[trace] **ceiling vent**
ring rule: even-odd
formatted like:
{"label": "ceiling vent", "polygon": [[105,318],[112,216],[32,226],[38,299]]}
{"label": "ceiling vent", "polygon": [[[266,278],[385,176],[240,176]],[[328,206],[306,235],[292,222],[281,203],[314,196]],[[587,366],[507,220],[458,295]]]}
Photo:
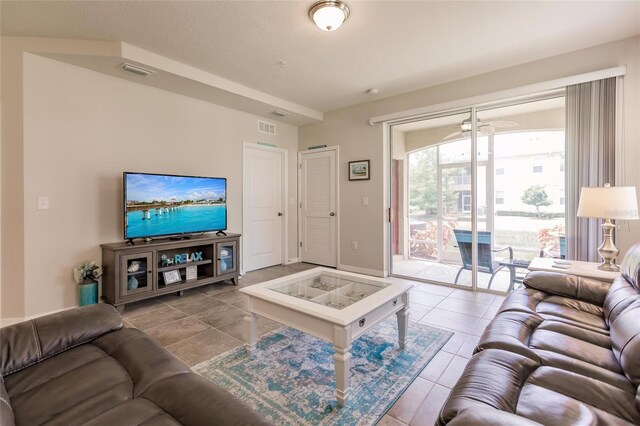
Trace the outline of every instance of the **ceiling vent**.
{"label": "ceiling vent", "polygon": [[258,120],[258,131],[260,132],[269,134],[274,135],[276,134],[276,128],[275,124],[271,123],[263,122],[265,121]]}
{"label": "ceiling vent", "polygon": [[144,68],[137,65],[130,64],[131,63],[126,63],[121,64],[120,68],[126,71],[142,76],[146,77],[154,73],[154,71],[149,69]]}
{"label": "ceiling vent", "polygon": [[279,117],[285,117],[290,115],[291,114],[285,111],[280,110],[276,110],[271,113]]}

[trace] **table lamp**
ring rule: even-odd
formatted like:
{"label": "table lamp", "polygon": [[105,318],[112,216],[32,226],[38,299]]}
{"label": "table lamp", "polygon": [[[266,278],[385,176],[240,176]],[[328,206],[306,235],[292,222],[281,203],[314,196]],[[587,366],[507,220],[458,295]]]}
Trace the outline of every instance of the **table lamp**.
{"label": "table lamp", "polygon": [[611,219],[624,220],[632,220],[639,219],[638,209],[638,205],[635,187],[611,187],[608,183],[603,187],[582,187],[577,214],[578,217],[605,219],[602,225],[604,233],[604,239],[598,250],[603,261],[597,268],[601,270],[617,272],[621,269],[614,263],[619,251],[614,244],[612,236],[615,225],[611,223]]}

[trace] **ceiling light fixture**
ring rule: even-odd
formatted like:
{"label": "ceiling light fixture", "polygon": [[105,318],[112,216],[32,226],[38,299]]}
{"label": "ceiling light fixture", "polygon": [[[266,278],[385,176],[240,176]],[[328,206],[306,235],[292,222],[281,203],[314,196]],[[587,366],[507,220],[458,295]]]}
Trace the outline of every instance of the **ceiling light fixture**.
{"label": "ceiling light fixture", "polygon": [[309,16],[316,25],[321,29],[325,31],[333,31],[339,28],[347,19],[350,13],[348,6],[343,2],[339,0],[321,0],[312,5],[309,10]]}

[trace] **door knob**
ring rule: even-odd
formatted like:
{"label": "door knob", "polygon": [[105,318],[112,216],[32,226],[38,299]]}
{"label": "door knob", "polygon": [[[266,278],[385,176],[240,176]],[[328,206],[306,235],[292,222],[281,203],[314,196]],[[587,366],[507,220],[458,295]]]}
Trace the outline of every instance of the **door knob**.
{"label": "door knob", "polygon": [[331,212],[330,215],[331,216],[335,216],[335,212]]}
{"label": "door knob", "polygon": [[279,217],[284,215],[280,212],[278,212],[277,216],[279,216]]}

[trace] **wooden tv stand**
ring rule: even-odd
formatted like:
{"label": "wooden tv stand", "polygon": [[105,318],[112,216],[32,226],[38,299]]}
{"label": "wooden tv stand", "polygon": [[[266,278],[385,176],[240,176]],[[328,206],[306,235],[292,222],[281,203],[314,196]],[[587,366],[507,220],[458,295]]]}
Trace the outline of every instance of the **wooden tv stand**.
{"label": "wooden tv stand", "polygon": [[[237,286],[237,279],[240,275],[239,261],[240,235],[229,233],[225,236],[205,235],[179,240],[160,239],[149,242],[140,241],[132,245],[124,242],[101,245],[104,271],[103,280],[103,298],[122,312],[126,304],[170,293],[182,294],[184,290],[230,279]],[[172,275],[177,278],[176,270],[179,275],[180,281],[173,283],[165,283],[165,276]],[[191,275],[187,278],[187,267]]]}

